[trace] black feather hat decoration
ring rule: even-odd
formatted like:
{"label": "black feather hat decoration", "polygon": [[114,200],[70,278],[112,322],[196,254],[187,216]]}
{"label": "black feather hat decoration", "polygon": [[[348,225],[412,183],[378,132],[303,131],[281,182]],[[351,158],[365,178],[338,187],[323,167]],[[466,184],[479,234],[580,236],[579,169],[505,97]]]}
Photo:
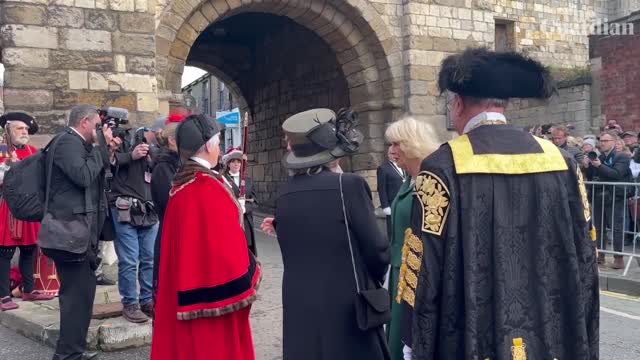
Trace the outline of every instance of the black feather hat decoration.
{"label": "black feather hat decoration", "polygon": [[464,52],[449,56],[443,60],[438,80],[438,85],[441,92],[449,90],[463,96],[469,96],[481,98],[496,98],[500,99],[517,98],[534,98],[545,99],[550,97],[555,91],[555,85],[549,70],[540,63],[517,52],[497,52],[482,48],[468,48]]}

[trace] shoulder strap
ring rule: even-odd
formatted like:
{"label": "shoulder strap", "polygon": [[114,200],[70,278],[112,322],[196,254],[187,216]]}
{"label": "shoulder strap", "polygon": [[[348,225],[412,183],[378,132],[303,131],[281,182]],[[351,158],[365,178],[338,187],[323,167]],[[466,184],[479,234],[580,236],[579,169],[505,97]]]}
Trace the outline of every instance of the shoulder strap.
{"label": "shoulder strap", "polygon": [[341,200],[345,223],[345,227],[348,240],[351,259],[356,285],[357,293],[361,292],[358,278],[356,269],[355,260],[350,233],[349,225],[348,220],[344,198],[343,190],[342,177],[343,173],[339,173],[339,187]]}
{"label": "shoulder strap", "polygon": [[65,133],[58,135],[52,139],[50,143],[46,145],[43,151],[46,157],[45,192],[45,202],[43,210],[43,216],[45,216],[48,210],[51,181],[53,165],[53,156],[59,140]]}

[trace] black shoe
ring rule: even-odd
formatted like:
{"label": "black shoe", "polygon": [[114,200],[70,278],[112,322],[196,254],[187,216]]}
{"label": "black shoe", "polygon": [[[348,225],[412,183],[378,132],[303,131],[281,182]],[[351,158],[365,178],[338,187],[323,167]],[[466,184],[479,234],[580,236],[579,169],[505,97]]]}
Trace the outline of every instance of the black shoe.
{"label": "black shoe", "polygon": [[148,303],[140,305],[140,310],[148,317],[152,319],[153,317],[154,319],[154,305],[153,301],[148,302]]}
{"label": "black shoe", "polygon": [[86,360],[97,359],[98,357],[98,352],[85,352],[82,357],[82,360]]}
{"label": "black shoe", "polygon": [[114,285],[117,283],[114,281],[109,279],[103,275],[100,275],[96,277],[96,284],[99,285]]}

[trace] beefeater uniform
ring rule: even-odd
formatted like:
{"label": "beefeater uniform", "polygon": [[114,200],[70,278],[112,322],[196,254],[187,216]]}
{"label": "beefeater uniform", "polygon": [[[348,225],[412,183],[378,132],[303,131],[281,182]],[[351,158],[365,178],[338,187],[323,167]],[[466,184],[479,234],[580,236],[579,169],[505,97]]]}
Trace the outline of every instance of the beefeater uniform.
{"label": "beefeater uniform", "polygon": [[[590,211],[581,173],[573,158],[546,140],[540,139],[507,124],[503,114],[484,112],[471,119],[461,136],[447,143],[423,161],[415,187],[416,197],[412,211],[411,232],[407,233],[398,288],[407,322],[403,339],[412,350],[414,360],[448,359],[548,360],[598,359],[599,323],[598,281],[595,246],[589,232]],[[483,49],[470,49],[444,59],[439,77],[439,87],[463,96],[504,99],[514,97],[548,98],[553,91],[549,74],[541,64],[515,53],[496,53]]]}

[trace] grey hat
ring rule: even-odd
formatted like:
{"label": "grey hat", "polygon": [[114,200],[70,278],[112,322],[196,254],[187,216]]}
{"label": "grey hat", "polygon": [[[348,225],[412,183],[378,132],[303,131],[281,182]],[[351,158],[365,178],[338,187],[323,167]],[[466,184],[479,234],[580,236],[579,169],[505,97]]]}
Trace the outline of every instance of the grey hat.
{"label": "grey hat", "polygon": [[583,146],[584,144],[588,144],[591,145],[594,149],[596,146],[596,140],[592,138],[587,138],[583,140]]}
{"label": "grey hat", "polygon": [[356,152],[363,139],[363,135],[355,129],[357,122],[357,113],[348,109],[341,109],[338,114],[329,109],[319,108],[298,113],[288,118],[282,125],[283,130],[291,146],[291,152],[285,155],[282,161],[284,166],[289,169],[301,169],[325,164],[349,154]]}
{"label": "grey hat", "polygon": [[221,131],[222,127],[215,119],[205,115],[200,114],[187,116],[184,120],[180,122],[176,130],[176,143],[181,156],[186,157],[192,156],[194,154],[209,140]]}

